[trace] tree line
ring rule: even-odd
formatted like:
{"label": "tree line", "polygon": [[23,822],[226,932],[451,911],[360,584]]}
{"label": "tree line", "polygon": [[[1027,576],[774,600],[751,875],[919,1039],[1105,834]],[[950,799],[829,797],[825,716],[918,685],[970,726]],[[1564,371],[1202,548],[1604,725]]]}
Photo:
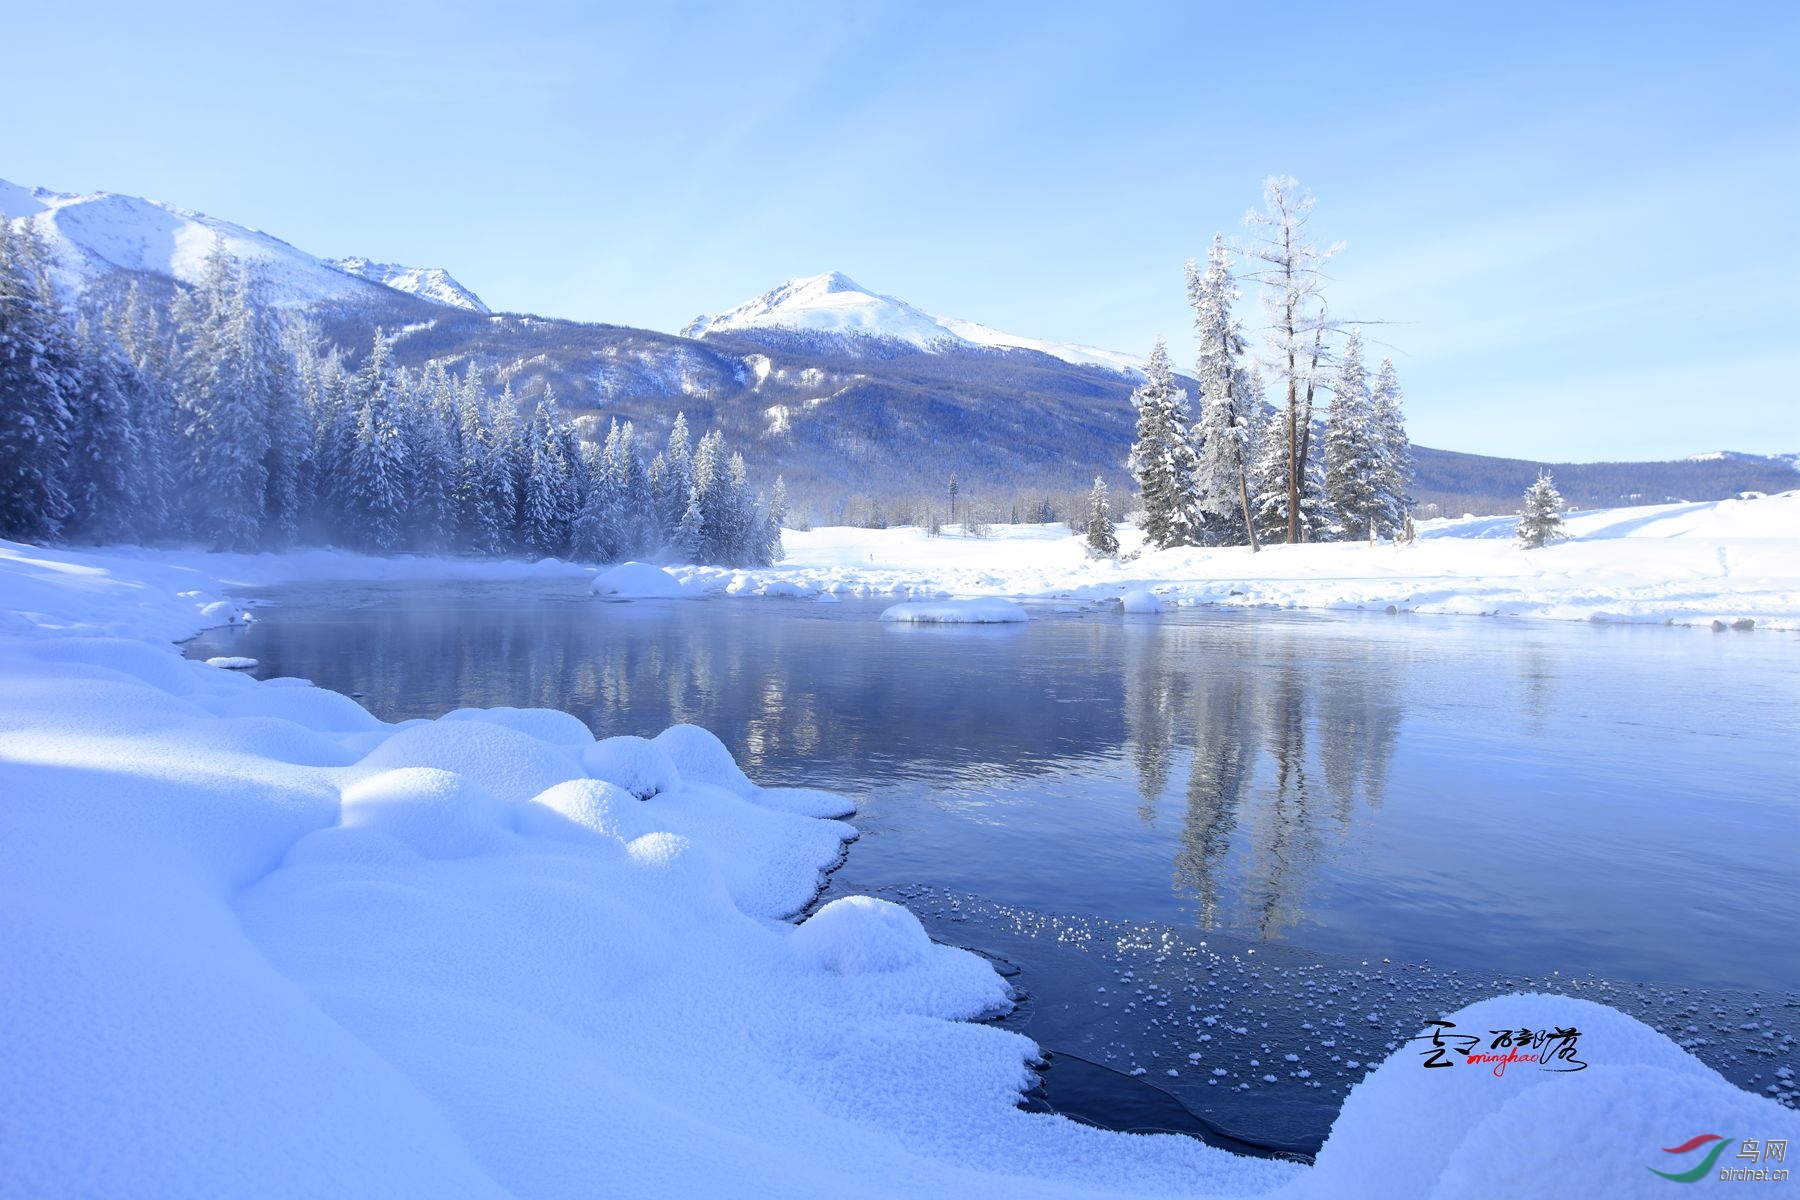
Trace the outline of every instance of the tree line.
{"label": "tree line", "polygon": [[304,543],[344,545],[371,551],[518,553],[611,562],[668,548],[691,561],[756,567],[779,559],[786,498],[781,479],[768,499],[751,490],[744,460],[716,430],[694,440],[679,414],[663,447],[650,456],[631,423],[613,422],[600,445],[580,438],[547,387],[525,414],[508,383],[496,394],[470,364],[459,378],[439,359],[412,373],[391,365],[388,339],[377,329],[369,355],[357,366],[311,327],[256,302],[251,274],[220,247],[208,258],[203,280],[159,306],[134,283],[121,300],[78,315],[63,308],[51,281],[47,252],[35,233],[0,219],[0,535],[17,540],[146,541],[199,539],[220,550],[276,549]]}
{"label": "tree line", "polygon": [[[1187,265],[1188,294],[1198,341],[1198,419],[1193,418],[1160,339],[1150,352],[1145,381],[1131,396],[1138,423],[1128,465],[1140,488],[1143,530],[1150,546],[1244,545],[1405,536],[1409,527],[1411,456],[1401,408],[1402,393],[1392,362],[1384,359],[1372,376],[1364,362],[1361,331],[1331,318],[1322,295],[1323,265],[1335,251],[1313,245],[1305,230],[1314,201],[1293,180],[1278,176],[1265,184],[1265,210],[1246,217],[1255,234],[1243,252],[1267,309],[1267,350],[1260,363],[1245,362],[1249,343],[1231,309],[1241,295],[1231,252],[1216,234],[1204,272],[1191,260]],[[1273,374],[1277,402],[1266,399],[1264,366]],[[1316,412],[1325,406],[1322,438],[1315,438]]]}

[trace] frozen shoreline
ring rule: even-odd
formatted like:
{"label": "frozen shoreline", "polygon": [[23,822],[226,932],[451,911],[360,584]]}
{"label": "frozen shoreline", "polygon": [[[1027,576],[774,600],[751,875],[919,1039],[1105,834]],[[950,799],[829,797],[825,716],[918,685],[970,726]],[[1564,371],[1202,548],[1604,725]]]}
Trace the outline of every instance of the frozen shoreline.
{"label": "frozen shoreline", "polygon": [[[7,1183],[24,1194],[589,1195],[596,1186],[631,1195],[954,1195],[1480,1195],[1529,1193],[1550,1169],[1562,1186],[1601,1195],[1650,1189],[1645,1163],[1695,1130],[1717,1126],[1760,1137],[1800,1136],[1796,1114],[1731,1086],[1659,1034],[1611,1009],[1553,996],[1483,1000],[1451,1018],[1465,1025],[1579,1023],[1589,1070],[1574,1076],[1422,1070],[1405,1046],[1353,1091],[1316,1168],[1235,1158],[1187,1139],[1113,1134],[1011,1107],[1036,1048],[1021,1036],[966,1021],[1005,1003],[1005,985],[983,958],[929,943],[911,914],[878,901],[834,902],[797,927],[782,918],[801,904],[852,834],[825,793],[757,789],[706,734],[683,727],[656,740],[601,739],[565,713],[497,708],[387,726],[341,695],[183,660],[170,642],[237,615],[219,592],[303,578],[446,579],[579,578],[593,571],[571,565],[363,559],[327,553],[226,557],[147,551],[79,552],[0,545],[0,955],[13,979],[0,995],[0,1120],[14,1146]],[[991,560],[1000,540],[967,543]]]}

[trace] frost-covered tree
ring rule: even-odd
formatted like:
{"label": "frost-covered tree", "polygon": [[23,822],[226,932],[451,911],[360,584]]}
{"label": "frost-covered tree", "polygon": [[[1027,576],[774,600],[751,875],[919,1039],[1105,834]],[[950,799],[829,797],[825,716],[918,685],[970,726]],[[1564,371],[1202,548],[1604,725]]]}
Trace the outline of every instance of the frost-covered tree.
{"label": "frost-covered tree", "polygon": [[71,418],[68,402],[77,389],[70,329],[48,281],[45,252],[28,225],[15,231],[10,222],[0,218],[0,536],[35,541],[57,537],[71,512],[67,489],[68,452]]}
{"label": "frost-covered tree", "polygon": [[1402,392],[1391,359],[1383,359],[1371,388],[1370,404],[1374,437],[1379,459],[1378,489],[1381,500],[1379,533],[1397,538],[1406,534],[1412,503],[1410,492],[1413,479],[1412,456],[1402,410]]}
{"label": "frost-covered tree", "polygon": [[1093,557],[1114,557],[1119,553],[1120,547],[1111,514],[1107,486],[1103,477],[1096,475],[1088,500],[1086,544],[1088,554]]}
{"label": "frost-covered tree", "polygon": [[1541,470],[1537,479],[1524,494],[1524,506],[1517,528],[1518,544],[1525,548],[1539,548],[1563,535],[1562,499],[1554,486],[1551,473],[1547,470]]}
{"label": "frost-covered tree", "polygon": [[129,286],[123,303],[106,311],[104,317],[113,341],[132,370],[131,406],[135,440],[131,510],[137,535],[146,538],[180,535],[179,507],[173,503],[176,487],[173,471],[176,423],[169,349],[155,308],[134,280]]}
{"label": "frost-covered tree", "polygon": [[1245,345],[1240,325],[1231,315],[1231,305],[1239,296],[1222,236],[1216,234],[1204,274],[1192,260],[1187,265],[1188,292],[1199,342],[1198,369],[1200,417],[1191,434],[1198,454],[1196,476],[1199,509],[1208,541],[1224,544],[1248,543],[1254,552],[1258,548],[1252,517],[1250,483],[1254,422],[1258,414],[1250,408],[1248,378],[1239,360]]}
{"label": "frost-covered tree", "polygon": [[354,535],[369,550],[388,551],[398,548],[405,538],[407,509],[412,483],[407,442],[399,411],[393,374],[388,365],[387,342],[381,330],[376,331],[373,349],[355,383],[359,398],[354,439],[347,465],[345,497]]}
{"label": "frost-covered tree", "polygon": [[1322,250],[1308,239],[1306,228],[1315,199],[1290,177],[1276,176],[1264,181],[1264,211],[1251,211],[1244,219],[1253,232],[1245,254],[1259,264],[1250,277],[1259,282],[1268,314],[1269,365],[1275,371],[1284,393],[1283,421],[1267,431],[1279,437],[1279,453],[1265,446],[1263,488],[1282,487],[1288,495],[1279,507],[1286,518],[1285,540],[1291,543],[1307,540],[1306,513],[1321,509],[1316,492],[1308,493],[1316,476],[1311,450],[1314,390],[1326,355],[1325,337],[1329,327],[1321,295],[1323,264],[1336,252],[1337,246]]}
{"label": "frost-covered tree", "polygon": [[782,560],[785,556],[782,534],[789,512],[789,500],[784,478],[778,474],[763,518],[762,537],[758,556],[766,566]]}
{"label": "frost-covered tree", "polygon": [[1146,381],[1133,391],[1131,401],[1137,413],[1136,436],[1128,463],[1139,487],[1143,512],[1142,526],[1149,544],[1157,549],[1196,544],[1198,529],[1196,482],[1197,462],[1186,432],[1189,426],[1185,392],[1177,386],[1161,339],[1156,340],[1146,365]]}
{"label": "frost-covered tree", "polygon": [[1347,538],[1375,541],[1388,511],[1387,498],[1382,491],[1385,481],[1383,451],[1375,425],[1371,394],[1363,361],[1360,331],[1352,329],[1346,341],[1332,386],[1332,401],[1326,423],[1324,455],[1326,500]]}
{"label": "frost-covered tree", "polygon": [[269,416],[275,337],[269,313],[253,303],[249,277],[219,242],[208,257],[204,278],[189,302],[178,309],[181,346],[179,402],[195,488],[192,504],[195,530],[220,549],[246,549],[255,546],[262,523],[268,474]]}
{"label": "frost-covered tree", "polygon": [[575,465],[568,461],[553,394],[547,389],[536,408],[526,437],[529,455],[525,486],[520,507],[520,541],[529,551],[542,556],[560,555],[567,552],[570,538],[569,525],[574,512],[571,497]]}
{"label": "frost-covered tree", "polygon": [[70,533],[85,540],[107,543],[125,540],[136,532],[134,499],[141,485],[134,472],[139,460],[139,441],[134,418],[136,374],[110,335],[84,319],[78,323],[75,339],[77,358],[77,392],[70,407],[68,486],[71,514]]}
{"label": "frost-covered tree", "polygon": [[654,477],[654,507],[660,536],[673,541],[692,499],[694,479],[693,449],[684,413],[678,413],[669,432],[666,448],[660,457],[662,465]]}

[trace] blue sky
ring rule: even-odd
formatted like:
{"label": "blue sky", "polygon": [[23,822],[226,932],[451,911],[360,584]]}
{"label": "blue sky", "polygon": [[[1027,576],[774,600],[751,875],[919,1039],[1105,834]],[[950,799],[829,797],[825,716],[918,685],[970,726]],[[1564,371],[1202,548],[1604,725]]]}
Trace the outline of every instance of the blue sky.
{"label": "blue sky", "polygon": [[1337,315],[1374,320],[1403,377],[1414,439],[1447,448],[1549,459],[1668,457],[1718,448],[1800,452],[1800,242],[1800,5],[1105,5],[840,2],[778,5],[31,5],[8,13],[10,119],[0,147],[0,177],[66,191],[111,190],[161,199],[268,230],[312,252],[445,267],[496,307],[670,330],[799,275],[841,269],[869,288],[1008,331],[1143,353],[1160,334],[1180,363],[1193,356],[1180,267],[1220,230],[1235,236],[1269,173],[1293,174],[1319,197],[1313,226],[1322,241],[1345,241],[1328,293]]}

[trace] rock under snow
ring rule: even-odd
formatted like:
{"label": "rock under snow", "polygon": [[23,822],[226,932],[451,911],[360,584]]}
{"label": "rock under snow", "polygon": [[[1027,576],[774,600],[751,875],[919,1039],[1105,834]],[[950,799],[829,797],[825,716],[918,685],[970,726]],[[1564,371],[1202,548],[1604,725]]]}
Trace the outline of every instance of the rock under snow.
{"label": "rock under snow", "polygon": [[993,597],[972,599],[907,602],[891,606],[882,613],[880,619],[884,621],[910,623],[980,624],[1028,622],[1029,618],[1025,610],[1011,601]]}
{"label": "rock under snow", "polygon": [[655,565],[636,562],[626,562],[603,572],[595,579],[592,589],[594,594],[622,599],[645,598],[675,598],[691,594],[675,576]]}

